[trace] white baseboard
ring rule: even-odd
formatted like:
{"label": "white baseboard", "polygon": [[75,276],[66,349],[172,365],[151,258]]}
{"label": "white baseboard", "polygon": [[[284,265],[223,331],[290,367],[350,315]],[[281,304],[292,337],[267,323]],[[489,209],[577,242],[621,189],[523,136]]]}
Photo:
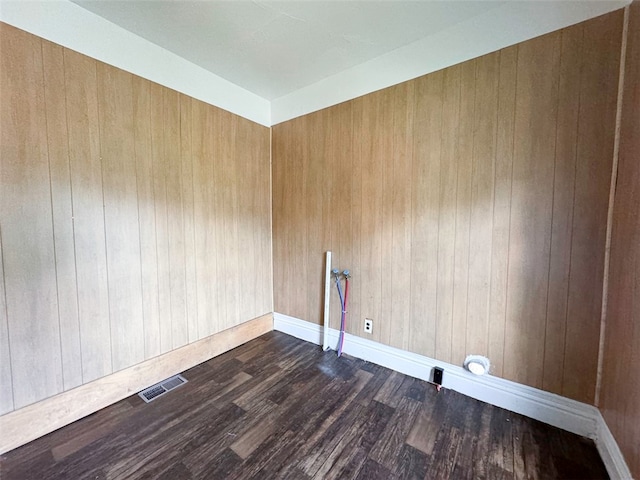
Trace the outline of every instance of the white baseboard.
{"label": "white baseboard", "polygon": [[[438,366],[444,369],[443,387],[460,392],[465,395],[594,440],[611,477],[615,479],[631,479],[629,470],[612,435],[596,407],[548,392],[490,375],[478,377],[458,366],[368,340],[346,333],[344,343],[343,352],[357,358],[363,359],[419,379],[431,381],[433,367]],[[323,338],[323,327],[297,318],[274,312],[274,329],[312,343],[322,346]],[[329,344],[333,350],[337,347],[339,330],[329,329]]]}
{"label": "white baseboard", "polygon": [[598,416],[596,426],[596,437],[595,441],[597,448],[611,478],[623,480],[632,480],[633,478],[629,468],[615,439],[600,412],[598,410]]}

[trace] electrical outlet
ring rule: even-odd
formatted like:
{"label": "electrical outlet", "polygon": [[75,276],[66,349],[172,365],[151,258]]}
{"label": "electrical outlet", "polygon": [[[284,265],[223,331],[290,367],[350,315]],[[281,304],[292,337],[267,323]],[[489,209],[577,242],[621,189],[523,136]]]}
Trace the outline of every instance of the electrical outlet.
{"label": "electrical outlet", "polygon": [[369,319],[365,319],[364,322],[364,332],[371,334],[372,334],[373,326],[373,320]]}
{"label": "electrical outlet", "polygon": [[442,385],[443,379],[444,370],[440,367],[434,367],[433,370],[433,383],[437,384],[438,385]]}

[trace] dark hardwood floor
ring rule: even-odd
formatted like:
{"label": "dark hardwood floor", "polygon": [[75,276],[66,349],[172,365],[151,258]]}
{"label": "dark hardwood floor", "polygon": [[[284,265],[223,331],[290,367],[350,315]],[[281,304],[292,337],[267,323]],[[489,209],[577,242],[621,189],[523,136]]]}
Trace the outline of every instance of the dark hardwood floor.
{"label": "dark hardwood floor", "polygon": [[250,478],[323,479],[390,479],[403,478],[451,479],[553,478],[582,479],[609,478],[592,441],[447,390],[438,393],[430,384],[351,357],[336,358],[335,352],[322,352],[318,347],[274,331],[184,373],[189,382],[147,405],[135,395],[0,457],[1,480],[26,479],[246,479]]}

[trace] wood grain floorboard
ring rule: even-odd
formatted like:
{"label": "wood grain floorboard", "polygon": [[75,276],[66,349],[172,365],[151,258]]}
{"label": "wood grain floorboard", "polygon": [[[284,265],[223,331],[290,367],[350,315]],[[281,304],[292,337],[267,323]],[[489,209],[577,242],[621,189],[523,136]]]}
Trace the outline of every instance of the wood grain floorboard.
{"label": "wood grain floorboard", "polygon": [[609,478],[592,441],[447,390],[438,393],[430,384],[348,356],[337,358],[335,354],[281,333],[273,332],[182,373],[190,382],[146,405],[137,394],[0,457],[1,480],[84,479],[291,479],[296,480],[323,479],[594,479]]}

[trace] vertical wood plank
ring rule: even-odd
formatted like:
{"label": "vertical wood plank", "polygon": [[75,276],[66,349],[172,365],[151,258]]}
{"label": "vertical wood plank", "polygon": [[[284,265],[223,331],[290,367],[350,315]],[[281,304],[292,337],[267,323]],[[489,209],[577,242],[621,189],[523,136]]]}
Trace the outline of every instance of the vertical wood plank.
{"label": "vertical wood plank", "polygon": [[[291,294],[289,301],[290,311],[294,311],[317,323],[322,323],[323,301],[321,283],[324,277],[324,268],[320,274],[325,250],[333,250],[334,267],[338,268],[338,253],[332,241],[329,219],[332,215],[330,211],[334,171],[331,167],[331,150],[327,149],[333,134],[331,127],[332,117],[326,109],[304,117],[303,122],[286,128],[288,144],[280,143],[281,151],[289,152],[288,164],[280,173],[286,177],[291,173],[291,185],[280,193],[291,198],[300,197],[301,201],[292,203],[287,209],[289,220],[281,219],[287,226],[282,228],[291,240],[289,253],[294,263],[285,267],[284,272],[285,278],[299,278],[302,282],[295,281],[292,287],[287,287]],[[331,287],[331,328],[339,328],[339,310],[336,291],[332,282]],[[308,289],[307,285],[315,288]]]}
{"label": "vertical wood plank", "polygon": [[239,181],[240,177],[244,179],[245,175],[241,168],[241,156],[245,154],[243,150],[239,145],[239,136],[241,129],[240,125],[243,120],[236,115],[232,115],[231,127],[230,144],[230,152],[227,158],[232,188],[224,190],[231,193],[231,229],[233,233],[233,243],[234,249],[229,257],[232,262],[229,269],[232,280],[232,290],[235,301],[234,305],[233,318],[229,326],[233,326],[241,323],[242,283],[246,279],[241,277],[241,257],[243,253],[240,248],[241,243],[240,208],[241,202],[242,186]]}
{"label": "vertical wood plank", "polygon": [[352,280],[350,285],[349,316],[352,327],[351,332],[358,335],[362,330],[364,320],[362,300],[363,289],[362,256],[362,178],[363,173],[362,166],[363,162],[362,145],[361,139],[363,132],[359,129],[363,124],[356,120],[362,117],[362,104],[361,99],[357,99],[351,103],[351,131],[352,169],[350,173],[352,240]]}
{"label": "vertical wood plank", "polygon": [[640,103],[640,2],[634,0],[629,7],[627,44],[620,126],[618,173],[613,215],[605,342],[603,357],[602,385],[600,391],[600,409],[624,456],[634,478],[640,477],[640,432],[634,419],[640,415],[640,386],[635,369],[629,367],[640,362],[640,274],[640,163],[637,158],[640,147],[640,121],[637,107]]}
{"label": "vertical wood plank", "polygon": [[256,184],[251,206],[252,220],[253,247],[255,251],[255,271],[251,274],[256,276],[257,282],[256,286],[255,317],[273,311],[272,298],[272,256],[271,241],[272,237],[271,226],[271,194],[270,129],[250,122],[251,155],[249,160]]}
{"label": "vertical wood plank", "polygon": [[[295,274],[305,278],[306,285],[314,285],[318,287],[307,289],[306,302],[306,318],[317,323],[322,323],[324,293],[321,287],[324,273],[324,252],[336,248],[331,243],[331,220],[336,220],[331,215],[330,211],[332,198],[330,187],[332,183],[331,176],[333,172],[328,166],[331,153],[325,151],[325,140],[328,128],[334,124],[329,118],[326,109],[307,116],[305,124],[308,135],[297,137],[296,141],[301,143],[300,151],[305,160],[305,166],[301,169],[302,181],[306,188],[304,207],[305,225],[299,233],[307,238],[307,247],[303,261],[298,265],[299,271]],[[330,313],[333,321],[339,315],[334,303]],[[333,258],[335,267],[340,267],[337,263],[340,252],[336,251]],[[331,289],[331,297],[336,297],[337,293],[332,282]],[[338,326],[337,322],[331,321],[332,325]]]}
{"label": "vertical wood plank", "polygon": [[541,387],[544,344],[544,329],[548,283],[553,186],[555,139],[557,113],[560,34],[556,32],[520,45],[518,52],[515,133],[516,142],[514,152],[508,283],[509,287],[505,341],[504,373],[507,378],[514,379],[536,387]]}
{"label": "vertical wood plank", "polygon": [[412,175],[413,124],[415,97],[415,82],[406,82],[392,88],[390,93],[393,145],[391,160],[393,164],[391,183],[391,255],[392,261],[391,270],[391,312],[386,322],[390,323],[389,345],[408,350],[411,336],[411,247],[412,213],[412,195],[410,179]]}
{"label": "vertical wood plank", "polygon": [[153,186],[155,207],[156,244],[158,283],[159,313],[160,353],[165,353],[172,349],[173,344],[172,335],[173,331],[171,309],[171,271],[169,237],[169,200],[167,190],[167,179],[170,178],[169,173],[168,159],[164,149],[164,126],[165,122],[164,99],[164,88],[151,82],[150,87],[151,113],[151,151],[153,167]]}
{"label": "vertical wood plank", "polygon": [[[329,123],[332,135],[332,147],[329,153],[332,163],[331,169],[334,174],[332,194],[330,201],[332,214],[325,222],[325,229],[331,229],[333,247],[338,255],[339,264],[334,265],[342,271],[346,269],[353,270],[351,203],[352,195],[350,177],[352,169],[352,147],[350,126],[351,122],[351,104],[347,102],[332,109],[333,114],[329,118]],[[322,277],[321,257],[316,256],[314,272],[315,271],[316,284],[320,284]],[[347,332],[360,332],[355,318],[347,314]],[[353,297],[353,291],[349,291],[349,305]],[[336,319],[339,319],[339,310],[334,310]],[[352,277],[350,290],[353,283]]]}
{"label": "vertical wood plank", "polygon": [[97,75],[100,136],[100,147],[102,166],[109,294],[109,311],[112,341],[112,354],[113,370],[117,371],[144,360],[144,341],[141,280],[139,232],[133,127],[133,95],[131,74],[105,64],[98,63]]}
{"label": "vertical wood plank", "polygon": [[394,108],[393,101],[394,97],[392,88],[378,92],[381,99],[382,117],[384,129],[382,134],[380,154],[383,168],[379,171],[381,188],[377,194],[381,196],[381,222],[380,226],[381,246],[380,267],[382,275],[382,281],[380,309],[379,319],[377,325],[381,341],[386,344],[391,344],[393,330],[400,328],[404,319],[393,319],[393,309],[394,269],[393,240],[393,201],[394,155],[395,141],[393,127],[394,118],[393,113]]}
{"label": "vertical wood plank", "polygon": [[[353,237],[354,225],[352,213],[352,201],[353,193],[350,178],[354,169],[353,147],[351,126],[352,120],[352,103],[344,102],[337,110],[339,114],[336,124],[338,128],[337,134],[341,147],[337,157],[341,179],[337,193],[341,214],[341,222],[339,226],[340,236],[339,248],[343,255],[342,270],[348,269],[351,273],[346,319],[346,331],[350,333],[359,333],[362,329],[362,324],[354,314],[353,305],[354,292],[353,288],[355,280]],[[318,277],[322,278],[320,268]]]}
{"label": "vertical wood plank", "polygon": [[492,249],[489,309],[489,330],[488,357],[492,363],[492,374],[503,375],[504,353],[504,339],[508,286],[507,282],[509,251],[512,171],[514,140],[514,122],[516,91],[517,45],[500,51],[500,60],[497,129],[495,172]]}
{"label": "vertical wood plank", "polygon": [[438,339],[435,343],[435,358],[451,362],[453,335],[453,317],[455,250],[458,171],[458,163],[456,154],[459,126],[461,84],[462,66],[455,66],[447,69],[443,72],[442,103],[442,122],[440,156],[440,175],[438,209],[438,221],[437,306],[436,331]]}
{"label": "vertical wood plank", "polygon": [[576,184],[573,222],[572,226],[573,238],[571,253],[565,363],[562,394],[586,402],[592,402],[595,395],[595,381],[597,373],[597,353],[599,348],[600,320],[605,243],[611,170],[615,132],[616,107],[623,11],[619,10],[610,15],[599,17],[585,23],[584,45],[580,89],[580,114],[578,126]]}
{"label": "vertical wood plank", "polygon": [[237,322],[239,312],[238,308],[239,296],[238,284],[234,275],[238,264],[238,250],[237,246],[238,232],[236,219],[237,211],[237,188],[234,184],[236,170],[234,162],[235,142],[237,131],[237,123],[229,112],[217,109],[216,114],[219,120],[216,129],[216,136],[218,140],[214,146],[215,150],[214,165],[214,180],[216,188],[216,203],[219,207],[220,221],[216,227],[218,251],[223,252],[218,267],[218,279],[221,287],[218,291],[219,299],[224,307],[218,314],[219,328],[223,329],[233,325]]}
{"label": "vertical wood plank", "polygon": [[259,224],[261,227],[259,232],[261,245],[260,254],[261,268],[263,272],[262,293],[263,302],[262,313],[266,313],[274,311],[273,262],[273,241],[272,218],[273,207],[271,190],[273,182],[272,177],[272,157],[271,140],[272,130],[255,124],[255,129],[261,132],[261,138],[259,154],[259,164],[263,167],[258,177],[262,179],[261,186],[261,193],[259,204],[260,219]]}
{"label": "vertical wood plank", "polygon": [[220,258],[211,258],[216,266],[216,275],[213,290],[214,325],[216,330],[224,329],[235,311],[236,305],[228,303],[228,299],[233,298],[234,288],[228,276],[230,274],[229,269],[235,262],[230,258],[227,243],[232,241],[232,233],[225,230],[230,223],[229,215],[232,204],[228,201],[230,197],[227,191],[226,177],[229,173],[228,164],[228,157],[233,150],[233,128],[228,122],[230,118],[225,112],[212,106],[209,110],[212,132],[209,138],[209,144],[210,160],[212,164],[213,200],[214,204],[213,216],[209,221],[213,228],[212,232],[216,247],[216,251],[223,252]]}
{"label": "vertical wood plank", "polygon": [[[318,158],[318,152],[313,150],[313,146],[309,145],[310,162],[320,161],[324,171],[322,174],[323,180],[321,188],[327,192],[327,196],[323,201],[321,236],[322,241],[326,243],[326,249],[332,251],[332,267],[341,271],[345,268],[343,252],[340,247],[341,228],[340,223],[340,208],[343,202],[338,193],[341,187],[338,183],[343,181],[339,171],[340,168],[338,154],[341,145],[337,144],[338,139],[336,125],[337,113],[335,108],[318,112],[322,115],[325,128],[325,132],[318,132],[322,142],[322,152],[324,152],[324,158]],[[331,328],[340,329],[341,323],[341,306],[335,282],[332,282],[331,295],[330,294]],[[302,138],[310,126],[297,133]],[[304,190],[304,197],[309,196]],[[344,294],[343,282],[341,288]],[[304,247],[309,248],[308,242]]]}
{"label": "vertical wood plank", "polygon": [[199,338],[198,333],[197,290],[196,265],[194,205],[194,189],[192,139],[192,103],[190,97],[180,93],[179,97],[180,119],[180,150],[182,181],[182,189],[184,224],[185,285],[185,297],[187,321],[187,339],[190,344]]}
{"label": "vertical wood plank", "polygon": [[577,128],[580,111],[579,104],[579,89],[575,88],[580,82],[584,25],[580,24],[564,30],[561,34],[561,60],[560,64],[558,118],[556,134],[555,165],[550,256],[549,286],[546,313],[544,360],[542,388],[561,395],[565,351],[568,290],[571,254],[572,224],[574,208]]}
{"label": "vertical wood plank", "polygon": [[180,134],[180,113],[179,94],[173,90],[163,89],[163,149],[167,174],[166,178],[167,200],[167,216],[169,259],[171,323],[171,348],[177,348],[188,343],[188,328],[186,304],[186,281],[185,236],[183,205],[183,183]]}
{"label": "vertical wood plank", "polygon": [[192,99],[191,103],[192,111],[192,147],[193,159],[195,240],[197,303],[197,328],[199,336],[207,336],[213,332],[212,323],[215,317],[213,309],[214,298],[212,298],[213,287],[216,277],[215,261],[213,255],[215,248],[213,231],[214,225],[209,216],[213,203],[213,173],[209,140],[212,133],[211,122],[212,118],[209,114],[209,108],[202,102]]}
{"label": "vertical wood plank", "polygon": [[491,272],[493,225],[495,165],[496,147],[499,67],[499,52],[478,58],[476,64],[475,101],[473,123],[473,158],[472,171],[469,254],[468,305],[466,336],[466,354],[487,354],[489,339],[489,308]]}
{"label": "vertical wood plank", "polygon": [[468,305],[469,257],[471,200],[473,157],[473,126],[475,102],[475,87],[476,59],[462,64],[461,69],[460,96],[460,116],[456,154],[458,159],[456,202],[455,252],[454,271],[454,298],[452,324],[453,334],[452,338],[451,361],[456,364],[461,364],[468,352],[466,348],[466,342],[460,339],[467,328]]}
{"label": "vertical wood plank", "polygon": [[75,250],[83,377],[84,383],[112,373],[111,344],[104,221],[104,206],[102,172],[99,137],[96,67],[96,61],[65,48],[64,54],[69,152],[73,201]]}
{"label": "vertical wood plank", "polygon": [[[49,169],[48,159],[41,40],[9,26],[2,25],[0,43],[0,81],[2,85],[0,103],[0,143],[3,147],[0,168],[2,187],[0,191],[0,222],[3,226],[2,234],[6,303],[8,321],[9,343],[14,347],[11,351],[12,374],[17,381],[13,385],[14,407],[18,408],[59,392],[63,389],[56,282],[56,272]],[[37,354],[22,352],[26,347]]]}
{"label": "vertical wood plank", "polygon": [[251,230],[253,226],[252,213],[253,197],[257,194],[258,182],[256,176],[257,170],[252,163],[252,143],[250,121],[239,118],[237,127],[236,146],[236,173],[244,178],[244,182],[239,182],[238,189],[238,247],[239,251],[237,273],[240,279],[239,294],[239,312],[238,321],[242,322],[250,318],[255,309],[257,284],[257,272],[255,266],[255,251],[252,247],[253,239]]}
{"label": "vertical wood plank", "polygon": [[[322,150],[325,156],[321,160],[317,157],[318,152],[313,152],[313,147],[308,145],[311,161],[320,160],[324,169],[322,187],[328,193],[327,198],[323,199],[322,224],[322,241],[327,243],[327,250],[332,251],[332,268],[342,271],[343,265],[343,256],[340,247],[340,229],[338,215],[341,199],[337,196],[338,183],[341,179],[338,170],[338,159],[336,153],[340,147],[336,142],[336,113],[335,108],[318,112],[324,117],[323,121],[326,126],[325,132],[320,132],[319,135],[323,143]],[[331,327],[335,329],[340,329],[341,323],[341,307],[335,282],[332,282],[330,299]],[[309,126],[297,135],[304,135]],[[309,248],[308,242],[304,247]],[[345,289],[341,287],[343,294]],[[304,195],[308,195],[305,190]]]}
{"label": "vertical wood plank", "polygon": [[[299,295],[298,310],[321,322],[324,302],[323,290],[321,286],[324,278],[324,252],[332,251],[332,268],[339,269],[344,268],[341,262],[342,254],[338,233],[340,229],[339,203],[337,182],[340,176],[337,154],[340,144],[336,142],[339,118],[339,111],[333,110],[320,110],[292,130],[293,137],[298,146],[299,157],[293,157],[293,168],[298,168],[299,172],[295,177],[297,185],[294,191],[305,199],[304,203],[300,208],[292,207],[292,217],[296,220],[288,227],[301,235],[294,234],[296,239],[294,244],[297,254],[304,260],[294,267],[293,275],[298,273],[312,285],[316,286],[312,295],[304,295],[304,288],[297,286],[295,295]],[[330,287],[330,328],[340,329],[341,307],[333,280]],[[307,224],[311,215],[316,219],[313,226]],[[306,134],[313,131],[311,135]]]}
{"label": "vertical wood plank", "polygon": [[288,301],[291,297],[285,293],[289,287],[285,273],[289,263],[284,261],[288,240],[287,221],[287,210],[290,206],[290,202],[285,201],[290,182],[286,181],[285,177],[289,164],[289,157],[286,153],[286,148],[290,143],[292,122],[287,122],[272,127],[272,155],[274,159],[272,163],[272,195],[273,211],[272,215],[273,241],[273,276],[274,298],[274,310],[278,312],[291,312]]}
{"label": "vertical wood plank", "polygon": [[[308,146],[312,161],[320,160],[324,168],[322,188],[328,192],[328,198],[323,201],[322,224],[322,240],[328,243],[327,249],[332,251],[332,261],[334,269],[343,270],[343,253],[340,248],[340,236],[339,213],[341,201],[337,193],[339,189],[338,183],[342,180],[339,171],[339,160],[336,155],[340,146],[336,144],[337,139],[336,128],[336,109],[330,109],[319,112],[324,117],[325,131],[320,133],[323,145],[324,158],[319,159],[312,146]],[[334,281],[330,298],[331,322],[332,328],[340,329],[341,323],[341,307]],[[304,135],[308,127],[299,134]],[[305,198],[308,192],[304,192]],[[341,287],[343,294],[345,289]],[[309,248],[308,244],[304,246]]]}
{"label": "vertical wood plank", "polygon": [[213,149],[213,175],[215,188],[214,193],[216,224],[215,234],[217,250],[222,253],[217,262],[217,273],[216,304],[217,309],[216,318],[217,329],[223,329],[235,322],[237,303],[237,296],[236,285],[232,276],[237,264],[238,249],[235,244],[237,237],[237,230],[233,220],[235,193],[232,183],[234,174],[232,159],[234,148],[234,142],[226,140],[235,138],[235,125],[231,123],[231,113],[212,107],[216,119]]}
{"label": "vertical wood plank", "polygon": [[161,351],[160,330],[160,308],[159,303],[156,222],[154,187],[154,172],[151,127],[151,83],[143,78],[133,76],[133,107],[136,175],[138,202],[138,214],[140,237],[141,270],[144,328],[144,350],[146,359],[159,355]]}
{"label": "vertical wood plank", "polygon": [[362,98],[362,110],[353,119],[363,133],[361,141],[362,163],[362,243],[361,248],[362,262],[361,273],[362,293],[361,297],[362,307],[362,317],[375,320],[372,336],[373,341],[384,341],[382,334],[382,326],[383,320],[381,314],[383,272],[381,267],[382,241],[381,233],[382,229],[382,184],[381,173],[383,166],[383,156],[382,145],[384,134],[384,125],[383,96],[378,92]]}
{"label": "vertical wood plank", "polygon": [[69,158],[69,146],[66,105],[63,47],[43,40],[42,45],[47,125],[47,137],[51,183],[51,195],[56,265],[57,291],[64,390],[68,390],[82,384],[82,359],[81,352],[74,237],[73,230],[73,212]]}
{"label": "vertical wood plank", "polygon": [[[343,270],[343,253],[340,247],[340,226],[337,217],[342,200],[337,193],[338,189],[337,182],[342,180],[338,171],[338,159],[335,154],[341,146],[335,143],[336,137],[336,116],[333,110],[318,111],[318,125],[325,125],[325,132],[321,131],[316,135],[317,139],[318,151],[314,145],[308,145],[310,162],[307,166],[310,178],[314,174],[311,170],[318,171],[311,164],[319,161],[321,168],[320,175],[322,179],[319,186],[322,192],[322,209],[319,213],[321,220],[319,238],[324,251],[332,251],[332,267],[339,270]],[[341,308],[335,284],[332,280],[330,298],[331,328],[340,329],[341,319]],[[313,247],[308,243],[306,243],[307,255],[314,255],[309,249]],[[320,265],[319,259],[314,256],[314,265]],[[313,200],[309,199],[306,204],[308,209]],[[312,124],[308,124],[307,129],[316,127]],[[310,270],[307,275],[316,275]],[[319,297],[319,301],[321,306],[323,299]],[[305,131],[297,133],[304,136]],[[305,197],[309,194],[304,191]]]}
{"label": "vertical wood plank", "polygon": [[212,248],[208,253],[207,267],[210,271],[210,281],[208,301],[210,305],[209,334],[218,331],[223,330],[227,320],[227,311],[231,307],[227,305],[226,295],[227,283],[226,257],[225,243],[228,235],[225,229],[225,214],[224,195],[225,187],[223,173],[225,151],[223,147],[225,130],[223,130],[225,120],[220,109],[206,105],[205,155],[206,171],[209,184],[208,191],[208,200],[210,204],[205,206],[206,235]]}
{"label": "vertical wood plank", "polygon": [[[439,308],[438,285],[439,272],[438,245],[440,214],[440,192],[441,168],[448,169],[451,164],[441,167],[441,147],[443,132],[443,103],[444,71],[423,77],[415,81],[415,100],[413,142],[413,168],[404,181],[411,184],[412,201],[411,266],[410,282],[411,286],[411,318],[421,318],[421,322],[414,322],[408,329],[411,334],[409,346],[411,350],[433,357],[438,349],[436,338],[438,334],[438,312]],[[448,343],[446,334],[438,343]]]}

